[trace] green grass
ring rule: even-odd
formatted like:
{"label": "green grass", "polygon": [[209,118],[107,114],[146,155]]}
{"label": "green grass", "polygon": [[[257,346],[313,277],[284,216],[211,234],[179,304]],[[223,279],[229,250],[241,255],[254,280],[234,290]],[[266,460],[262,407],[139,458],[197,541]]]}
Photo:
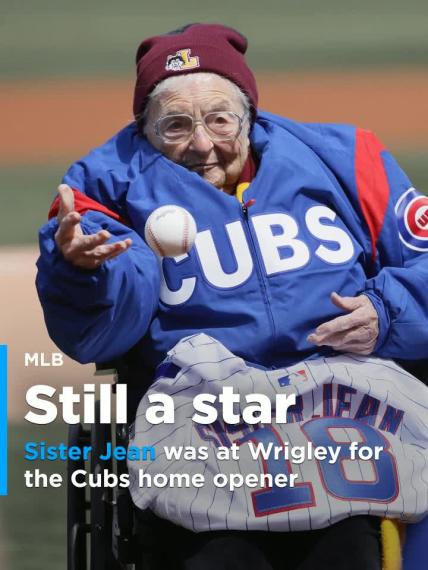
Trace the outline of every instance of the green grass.
{"label": "green grass", "polygon": [[415,187],[421,192],[428,195],[428,150],[425,152],[421,150],[420,152],[406,153],[394,153],[400,165],[408,175]]}
{"label": "green grass", "polygon": [[[0,245],[13,244],[27,244],[36,243],[38,228],[46,221],[48,209],[53,198],[62,173],[65,167],[58,166],[4,168],[0,169],[0,192],[2,204],[2,223],[0,227]],[[411,179],[414,185],[421,191],[428,194],[428,169],[427,164],[428,152],[419,152],[405,154],[395,153],[398,160]]]}
{"label": "green grass", "polygon": [[82,1],[49,0],[25,1],[3,0],[0,9],[0,77],[10,78],[105,74],[132,74],[134,69],[133,58],[138,44],[143,38],[168,31],[189,22],[219,22],[236,27],[250,39],[249,62],[257,69],[286,69],[325,67],[346,68],[356,66],[411,64],[428,64],[428,3],[424,0],[409,0],[405,3],[400,0],[345,2],[341,0],[234,0],[219,0],[209,3],[201,3],[194,0],[159,0],[151,4],[135,0],[120,2],[113,0]]}
{"label": "green grass", "polygon": [[0,244],[15,244],[36,243],[38,229],[46,220],[49,207],[54,197],[57,186],[61,179],[61,175],[65,166],[39,167],[35,166],[27,167],[3,167],[0,171],[0,188],[2,219],[0,226]]}
{"label": "green grass", "polygon": [[49,444],[57,444],[63,441],[67,442],[66,425],[57,423],[46,426],[23,425],[11,424],[9,431],[9,493],[7,497],[2,497],[0,503],[0,515],[2,522],[3,540],[6,544],[5,552],[9,565],[3,570],[62,570],[66,568],[66,485],[58,489],[52,488],[26,488],[24,482],[24,472],[28,469],[32,470],[37,467],[46,473],[58,472],[65,475],[65,461],[48,461],[37,464],[33,461],[24,460],[24,444],[28,441],[45,441]]}

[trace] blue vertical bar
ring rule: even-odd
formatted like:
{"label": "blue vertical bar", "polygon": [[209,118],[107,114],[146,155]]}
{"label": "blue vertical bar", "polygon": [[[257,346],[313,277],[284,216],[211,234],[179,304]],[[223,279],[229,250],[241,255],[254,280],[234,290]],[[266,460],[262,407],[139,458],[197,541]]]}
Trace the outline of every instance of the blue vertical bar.
{"label": "blue vertical bar", "polygon": [[0,496],[7,495],[7,425],[7,345],[0,345]]}

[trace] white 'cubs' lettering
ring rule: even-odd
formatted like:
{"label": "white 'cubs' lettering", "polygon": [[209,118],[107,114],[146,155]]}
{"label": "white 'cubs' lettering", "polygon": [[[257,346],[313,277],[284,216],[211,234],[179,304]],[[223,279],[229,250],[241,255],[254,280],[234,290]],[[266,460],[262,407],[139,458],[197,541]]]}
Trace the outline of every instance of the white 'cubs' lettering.
{"label": "white 'cubs' lettering", "polygon": [[[252,222],[256,232],[266,271],[268,275],[296,269],[302,267],[308,263],[310,259],[310,254],[308,248],[303,241],[296,239],[298,232],[298,226],[295,220],[287,214],[279,213],[277,214],[260,215],[252,217]],[[286,257],[280,256],[280,248],[286,248],[293,254]],[[279,228],[280,232],[274,232],[274,228]]]}
{"label": "white 'cubs' lettering", "polygon": [[[307,244],[298,237],[299,227],[296,221],[291,215],[282,213],[256,215],[251,218],[255,240],[258,244],[267,276],[302,268],[310,262],[311,252]],[[236,269],[229,273],[224,271],[220,256],[211,229],[198,232],[195,243],[195,247],[204,278],[213,286],[223,289],[233,288],[242,284],[250,277],[254,267],[251,251],[253,245],[249,245],[242,221],[227,223],[225,227],[235,262]],[[341,264],[351,260],[354,254],[354,244],[345,230],[332,224],[337,219],[334,211],[324,206],[314,206],[306,212],[305,223],[310,234],[319,240],[328,243],[328,245],[321,244],[314,250],[314,255],[326,263]],[[162,302],[171,306],[179,305],[188,301],[194,293],[198,278],[194,276],[183,277],[178,289],[172,290],[168,285],[162,270],[160,298]],[[190,258],[188,253],[174,258],[173,264],[180,265]],[[323,223],[324,218],[328,223]]]}
{"label": "white 'cubs' lettering", "polygon": [[331,249],[321,244],[315,251],[315,255],[328,263],[337,264],[345,262],[352,258],[354,251],[354,247],[351,239],[343,230],[335,226],[322,224],[320,220],[323,218],[334,221],[336,217],[336,213],[329,208],[324,206],[316,206],[309,209],[306,214],[305,219],[308,229],[313,236],[322,240],[339,244],[339,249]]}
{"label": "white 'cubs' lettering", "polygon": [[210,230],[206,230],[197,234],[195,245],[205,277],[212,285],[222,288],[231,288],[241,284],[246,281],[251,274],[253,267],[253,263],[242,225],[240,221],[227,224],[226,228],[233,251],[237,267],[236,271],[229,273],[225,273],[222,268],[220,259]]}
{"label": "white 'cubs' lettering", "polygon": [[[192,296],[196,283],[196,278],[194,277],[186,278],[182,280],[181,287],[175,291],[170,290],[167,286],[161,264],[161,268],[160,275],[161,279],[160,290],[160,298],[163,303],[173,306],[185,303]],[[187,253],[176,257],[173,260],[178,263],[189,257]]]}

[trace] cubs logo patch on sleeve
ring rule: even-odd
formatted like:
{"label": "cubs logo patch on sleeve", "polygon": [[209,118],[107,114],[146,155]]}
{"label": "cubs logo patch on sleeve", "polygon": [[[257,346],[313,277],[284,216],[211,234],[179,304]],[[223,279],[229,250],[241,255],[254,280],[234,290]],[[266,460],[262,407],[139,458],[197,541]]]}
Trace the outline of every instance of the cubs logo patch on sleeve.
{"label": "cubs logo patch on sleeve", "polygon": [[400,198],[397,203],[395,209],[397,217],[401,241],[408,247],[413,250],[420,251],[428,251],[428,197],[420,195],[414,188],[409,188]]}

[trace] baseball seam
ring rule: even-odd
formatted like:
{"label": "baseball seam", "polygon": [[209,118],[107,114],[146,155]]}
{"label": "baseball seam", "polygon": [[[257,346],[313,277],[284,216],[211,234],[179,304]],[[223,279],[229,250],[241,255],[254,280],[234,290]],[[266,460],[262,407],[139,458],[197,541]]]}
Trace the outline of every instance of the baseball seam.
{"label": "baseball seam", "polygon": [[149,224],[148,231],[148,232],[155,245],[157,249],[159,254],[163,257],[165,257],[165,253],[161,245],[153,231],[150,225]]}
{"label": "baseball seam", "polygon": [[184,218],[183,239],[183,252],[187,252],[189,248],[188,249],[189,239],[189,215],[186,210],[184,214]]}

